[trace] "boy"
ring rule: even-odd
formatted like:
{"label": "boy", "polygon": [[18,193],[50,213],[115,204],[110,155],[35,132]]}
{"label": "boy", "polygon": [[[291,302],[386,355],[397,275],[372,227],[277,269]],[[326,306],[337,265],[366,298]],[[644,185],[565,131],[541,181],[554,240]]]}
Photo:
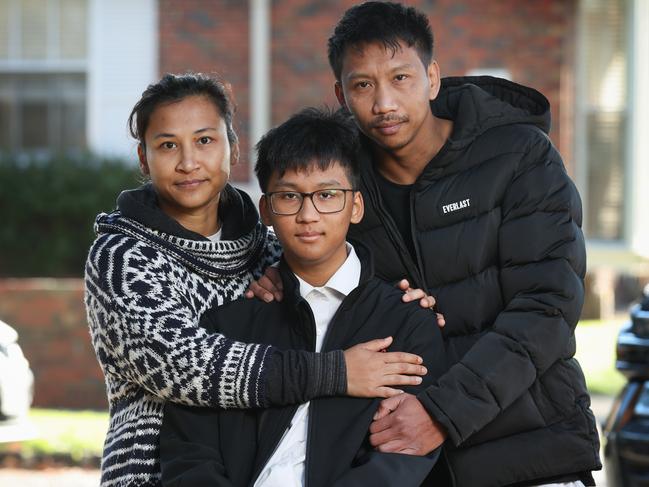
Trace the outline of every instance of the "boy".
{"label": "boy", "polygon": [[[259,208],[265,225],[273,225],[284,251],[280,267],[285,297],[283,301],[266,304],[258,300],[241,300],[215,309],[205,316],[204,326],[240,340],[266,342],[278,347],[322,351],[347,346],[381,336],[393,336],[393,348],[422,355],[428,371],[420,387],[410,390],[415,393],[442,374],[445,364],[441,335],[434,314],[415,303],[401,304],[401,292],[375,277],[367,248],[345,242],[349,226],[359,222],[363,215],[363,198],[358,190],[357,139],[344,116],[307,108],[267,134],[259,144],[256,171],[263,193]],[[439,456],[439,449],[424,457],[374,451],[368,442],[368,429],[379,401],[341,397],[317,399],[297,407],[274,408],[262,411],[218,411],[170,405],[166,406],[161,442],[163,485],[319,485],[421,485]]]}

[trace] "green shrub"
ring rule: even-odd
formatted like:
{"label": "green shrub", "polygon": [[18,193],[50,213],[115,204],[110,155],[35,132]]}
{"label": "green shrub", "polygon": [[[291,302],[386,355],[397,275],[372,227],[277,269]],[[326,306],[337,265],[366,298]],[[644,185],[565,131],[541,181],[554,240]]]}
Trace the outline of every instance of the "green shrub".
{"label": "green shrub", "polygon": [[93,226],[95,217],[99,212],[113,210],[117,196],[121,190],[139,185],[137,168],[120,160],[101,159],[91,155],[72,157],[55,156],[28,160],[21,156],[0,156],[0,277],[73,277],[82,276],[87,251],[94,237]]}

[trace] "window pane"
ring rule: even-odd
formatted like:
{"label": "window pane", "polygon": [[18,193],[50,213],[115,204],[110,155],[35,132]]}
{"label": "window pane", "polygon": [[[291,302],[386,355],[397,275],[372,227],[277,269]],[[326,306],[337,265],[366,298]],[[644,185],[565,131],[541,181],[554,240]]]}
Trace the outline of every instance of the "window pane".
{"label": "window pane", "polygon": [[13,80],[10,76],[0,74],[0,150],[7,150],[12,148],[12,132],[14,125],[12,122],[12,114],[11,110],[15,99],[13,87],[14,85]]}
{"label": "window pane", "polygon": [[80,149],[85,148],[85,118],[86,96],[85,92],[86,78],[84,74],[0,74],[0,123],[2,127],[0,138],[0,148],[8,148],[20,150],[43,149],[57,150]]}
{"label": "window pane", "polygon": [[22,115],[21,126],[22,136],[21,147],[27,149],[43,149],[48,147],[48,106],[46,102],[38,102],[30,101],[24,103],[21,108]]}
{"label": "window pane", "polygon": [[624,207],[627,130],[627,47],[626,43],[627,31],[626,12],[627,2],[623,0],[584,0],[585,30],[584,47],[586,75],[584,96],[586,100],[587,174],[587,198],[585,202],[586,232],[588,238],[611,240],[622,240],[624,236]]}
{"label": "window pane", "polygon": [[60,17],[60,56],[64,59],[83,59],[86,55],[86,0],[61,0],[60,4],[61,8]]}
{"label": "window pane", "polygon": [[85,75],[61,75],[58,79],[58,99],[60,104],[59,119],[56,123],[56,128],[58,128],[58,134],[59,148],[63,150],[74,149],[79,149],[85,147]]}
{"label": "window pane", "polygon": [[0,99],[0,150],[9,150],[11,147],[11,137],[10,133],[11,129],[10,125],[11,107],[10,103],[4,99]]}
{"label": "window pane", "polygon": [[624,195],[624,181],[625,139],[626,126],[623,114],[614,112],[599,112],[588,116],[588,134],[590,158],[589,162],[588,181],[587,223],[588,235],[597,239],[618,240],[623,237]]}
{"label": "window pane", "polygon": [[21,0],[22,11],[21,16],[22,48],[22,58],[27,59],[43,59],[47,58],[47,38],[48,34],[47,27],[47,12],[48,8],[46,0]]}
{"label": "window pane", "polygon": [[9,8],[10,0],[0,0],[0,58],[8,58],[9,54]]}
{"label": "window pane", "polygon": [[81,149],[85,147],[85,105],[82,101],[72,102],[64,102],[61,111],[61,129],[60,140],[62,150],[73,149]]}

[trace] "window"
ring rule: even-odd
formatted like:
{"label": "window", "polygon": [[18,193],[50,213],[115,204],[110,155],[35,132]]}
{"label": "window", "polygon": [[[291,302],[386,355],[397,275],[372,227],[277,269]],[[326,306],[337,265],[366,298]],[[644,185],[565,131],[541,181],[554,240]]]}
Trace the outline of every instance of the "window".
{"label": "window", "polygon": [[0,150],[23,151],[62,151],[85,148],[86,115],[87,25],[87,0],[0,0],[0,124],[3,128],[0,134]]}
{"label": "window", "polygon": [[626,187],[628,132],[627,87],[628,83],[627,32],[627,2],[623,0],[583,0],[581,4],[581,51],[581,80],[576,90],[579,101],[579,123],[581,127],[581,137],[577,144],[581,146],[581,154],[579,184],[584,199],[586,236],[591,239],[610,241],[620,241],[625,239]]}

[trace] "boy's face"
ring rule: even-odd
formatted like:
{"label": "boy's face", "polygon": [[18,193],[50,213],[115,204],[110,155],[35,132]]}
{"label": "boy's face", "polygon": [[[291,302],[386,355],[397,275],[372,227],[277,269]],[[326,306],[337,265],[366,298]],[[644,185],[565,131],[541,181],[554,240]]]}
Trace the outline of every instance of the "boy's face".
{"label": "boy's face", "polygon": [[433,136],[431,125],[433,118],[428,101],[435,99],[439,91],[440,83],[439,67],[434,60],[429,66],[424,66],[416,49],[400,41],[398,50],[393,51],[378,42],[348,47],[344,53],[340,81],[335,84],[336,95],[341,105],[349,109],[361,131],[379,146],[389,153],[397,154],[411,144],[425,143],[427,139]]}
{"label": "boy's face", "polygon": [[[311,198],[304,197],[301,209],[294,215],[278,215],[271,210],[270,194],[276,192],[310,193],[327,189],[353,189],[345,170],[339,163],[333,163],[324,172],[314,164],[301,171],[288,171],[280,177],[276,171],[270,178],[266,193],[260,200],[260,212],[264,223],[273,227],[282,245],[286,260],[296,274],[313,276],[314,272],[326,279],[330,277],[346,259],[346,236],[350,223],[358,223],[363,217],[363,201],[360,192],[345,191],[342,195],[344,199],[344,209],[335,213],[321,213],[316,210]],[[321,207],[328,205],[324,201],[331,196],[325,192],[321,197]],[[287,199],[293,199],[296,195],[288,194]]]}

